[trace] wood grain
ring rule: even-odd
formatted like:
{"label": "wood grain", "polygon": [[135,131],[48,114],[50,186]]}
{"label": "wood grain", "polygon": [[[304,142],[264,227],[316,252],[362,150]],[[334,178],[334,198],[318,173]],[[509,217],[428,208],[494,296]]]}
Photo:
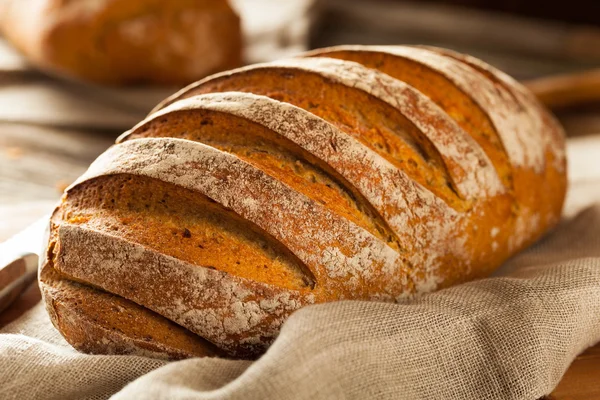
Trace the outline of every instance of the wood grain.
{"label": "wood grain", "polygon": [[585,400],[600,399],[600,343],[587,350],[577,357],[565,374],[557,387],[552,393],[551,398],[557,400]]}

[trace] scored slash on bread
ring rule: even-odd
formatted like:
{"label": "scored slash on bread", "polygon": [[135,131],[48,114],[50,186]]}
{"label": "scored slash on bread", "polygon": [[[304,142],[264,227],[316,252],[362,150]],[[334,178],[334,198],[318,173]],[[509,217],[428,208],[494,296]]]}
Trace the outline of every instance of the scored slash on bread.
{"label": "scored slash on bread", "polygon": [[113,295],[144,318],[176,324],[204,340],[177,352],[166,351],[165,336],[153,335],[143,349],[174,357],[206,354],[251,357],[261,354],[274,339],[286,318],[301,306],[343,299],[392,301],[487,275],[518,250],[532,243],[558,221],[565,192],[564,143],[561,128],[522,86],[492,68],[441,50],[411,47],[345,46],[313,51],[300,58],[250,66],[210,77],[189,86],[160,104],[146,119],[119,138],[67,192],[53,216],[48,256],[41,270],[41,285],[55,324],[74,346],[87,352],[138,352],[132,344],[140,331],[119,324],[119,338],[104,336],[119,319],[107,308],[94,323],[93,334],[85,340],[61,321],[61,315],[76,315],[89,322],[90,311],[68,301],[57,308],[54,301],[69,283],[88,291],[80,296],[93,302]]}
{"label": "scored slash on bread", "polygon": [[54,324],[69,340],[72,345],[81,351],[95,353],[101,347],[104,354],[135,354],[149,356],[154,358],[179,359],[194,356],[216,356],[222,354],[214,345],[171,321],[126,299],[65,278],[51,268],[44,268],[40,277],[44,281],[45,298],[50,300],[46,303],[46,307]]}

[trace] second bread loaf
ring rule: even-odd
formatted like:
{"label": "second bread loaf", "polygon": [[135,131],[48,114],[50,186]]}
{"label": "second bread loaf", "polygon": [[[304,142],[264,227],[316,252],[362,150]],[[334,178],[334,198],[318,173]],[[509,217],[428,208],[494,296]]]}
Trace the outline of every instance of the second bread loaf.
{"label": "second bread loaf", "polygon": [[242,53],[240,20],[226,0],[126,0],[0,0],[0,32],[36,66],[52,73],[72,78],[104,84],[131,84],[148,83],[184,85],[216,72],[240,66]]}

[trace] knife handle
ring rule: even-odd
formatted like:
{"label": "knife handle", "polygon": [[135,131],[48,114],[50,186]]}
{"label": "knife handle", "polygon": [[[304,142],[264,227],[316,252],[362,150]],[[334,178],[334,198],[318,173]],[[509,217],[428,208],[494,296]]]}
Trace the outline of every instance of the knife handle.
{"label": "knife handle", "polygon": [[37,258],[37,255],[33,254],[27,254],[5,265],[0,265],[0,312],[4,311],[23,291],[35,278],[35,274],[33,274],[28,270],[27,263],[31,257]]}
{"label": "knife handle", "polygon": [[564,108],[580,106],[594,103],[600,101],[600,68],[590,70],[539,78],[525,82],[525,86],[529,88],[543,104],[554,111]]}

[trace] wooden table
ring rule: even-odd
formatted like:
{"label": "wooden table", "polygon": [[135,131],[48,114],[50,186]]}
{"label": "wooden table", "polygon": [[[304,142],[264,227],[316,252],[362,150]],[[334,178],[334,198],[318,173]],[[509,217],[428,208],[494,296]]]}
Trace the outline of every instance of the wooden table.
{"label": "wooden table", "polygon": [[[20,124],[0,123],[0,194],[0,242],[10,236],[49,211],[65,186],[83,172],[91,161],[113,142],[118,132],[93,132],[77,130],[64,130]],[[575,360],[550,398],[558,400],[600,399],[600,344],[583,353]],[[0,327],[16,318],[40,300],[40,295],[36,282],[7,311],[0,315]]]}

